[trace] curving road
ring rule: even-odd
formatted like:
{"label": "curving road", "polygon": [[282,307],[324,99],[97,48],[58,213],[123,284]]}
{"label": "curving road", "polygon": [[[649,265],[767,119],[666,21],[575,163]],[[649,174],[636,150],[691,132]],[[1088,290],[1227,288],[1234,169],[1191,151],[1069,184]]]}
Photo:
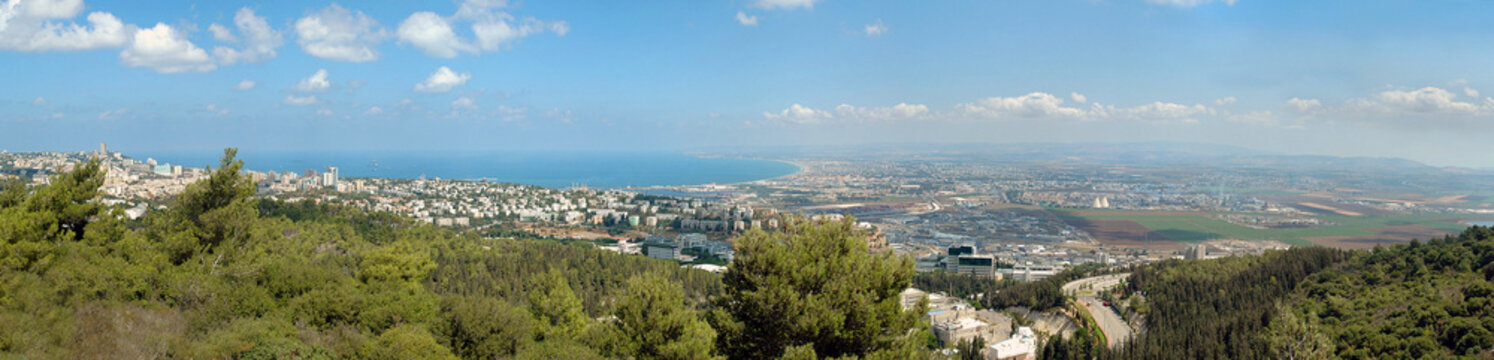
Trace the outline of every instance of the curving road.
{"label": "curving road", "polygon": [[1111,308],[1103,305],[1102,301],[1096,295],[1096,291],[1108,289],[1119,285],[1131,273],[1119,273],[1092,277],[1075,280],[1064,285],[1062,289],[1067,294],[1075,294],[1080,303],[1088,309],[1109,341],[1108,345],[1112,347],[1123,342],[1131,337],[1132,331],[1123,318]]}

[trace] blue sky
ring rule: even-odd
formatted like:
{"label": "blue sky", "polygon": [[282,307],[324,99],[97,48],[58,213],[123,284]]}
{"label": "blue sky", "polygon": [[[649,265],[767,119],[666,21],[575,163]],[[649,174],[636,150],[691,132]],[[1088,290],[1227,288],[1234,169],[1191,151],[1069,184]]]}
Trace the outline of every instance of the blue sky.
{"label": "blue sky", "polygon": [[252,2],[0,0],[0,138],[0,148],[13,151],[90,149],[102,141],[121,151],[208,150],[231,146],[254,150],[522,149],[667,150],[731,147],[894,143],[1182,141],[1233,145],[1286,153],[1403,157],[1439,165],[1494,167],[1486,145],[1494,123],[1494,100],[1478,90],[1491,82],[1491,1],[1224,1],[1188,0],[918,1],[840,0],[652,1]]}

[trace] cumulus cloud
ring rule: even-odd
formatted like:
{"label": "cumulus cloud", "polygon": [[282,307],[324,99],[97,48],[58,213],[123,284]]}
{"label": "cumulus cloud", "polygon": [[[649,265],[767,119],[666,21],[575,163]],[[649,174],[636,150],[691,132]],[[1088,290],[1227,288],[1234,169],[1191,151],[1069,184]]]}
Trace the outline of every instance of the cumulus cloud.
{"label": "cumulus cloud", "polygon": [[133,67],[149,67],[160,73],[204,72],[216,69],[216,65],[206,51],[196,46],[185,38],[185,34],[163,23],[157,23],[154,27],[137,31],[129,44],[119,55],[125,65]]}
{"label": "cumulus cloud", "polygon": [[991,97],[977,100],[973,102],[956,105],[957,109],[970,116],[993,119],[1014,118],[1053,118],[1080,119],[1086,117],[1086,111],[1082,109],[1063,106],[1064,100],[1053,95],[1041,92],[1036,92],[1018,97]]}
{"label": "cumulus cloud", "polygon": [[1389,90],[1373,93],[1363,97],[1349,99],[1337,105],[1327,105],[1316,99],[1291,98],[1285,104],[1288,109],[1306,117],[1322,119],[1329,122],[1342,122],[1400,127],[1422,130],[1463,130],[1494,127],[1494,98],[1480,98],[1468,95],[1477,94],[1466,90],[1456,91],[1433,86],[1409,90]]}
{"label": "cumulus cloud", "polygon": [[120,47],[126,44],[135,30],[134,26],[125,24],[111,13],[103,12],[92,12],[85,17],[86,25],[72,21],[84,8],[82,0],[0,0],[0,50],[10,50],[31,52],[48,51],[70,51]]}
{"label": "cumulus cloud", "polygon": [[322,92],[330,89],[331,85],[328,72],[324,69],[319,69],[312,75],[299,81],[293,88],[294,90],[304,92]]}
{"label": "cumulus cloud", "polygon": [[758,26],[758,16],[750,16],[742,11],[738,11],[735,18],[741,25],[748,26]]}
{"label": "cumulus cloud", "polygon": [[1070,96],[1072,100],[1078,103],[1083,104],[1088,104],[1088,99],[1085,95],[1075,92],[1071,92]]}
{"label": "cumulus cloud", "polygon": [[396,32],[400,43],[407,43],[421,49],[429,56],[441,58],[451,58],[457,56],[459,52],[475,53],[477,49],[457,36],[449,21],[432,12],[416,12],[403,21],[399,26]]}
{"label": "cumulus cloud", "polygon": [[829,112],[822,110],[815,109],[796,103],[778,113],[765,112],[764,117],[770,120],[776,120],[790,123],[801,124],[816,124],[832,116]]}
{"label": "cumulus cloud", "polygon": [[330,116],[334,115],[334,113],[331,109],[323,107],[323,108],[316,109],[315,114],[321,116]]}
{"label": "cumulus cloud", "polygon": [[883,35],[889,31],[888,27],[884,25],[882,20],[878,19],[876,23],[872,24],[868,24],[864,26],[864,31],[867,36],[871,37],[875,37]]}
{"label": "cumulus cloud", "polygon": [[464,109],[476,109],[477,107],[475,103],[471,98],[467,97],[460,97],[451,103],[453,110]]}
{"label": "cumulus cloud", "polygon": [[930,116],[930,111],[926,105],[900,103],[890,107],[858,107],[847,104],[838,105],[835,109],[835,117],[842,120],[864,122],[887,122],[923,119]]}
{"label": "cumulus cloud", "polygon": [[32,105],[35,106],[40,106],[46,103],[48,101],[43,97],[39,96],[32,101]]}
{"label": "cumulus cloud", "polygon": [[379,115],[384,113],[384,111],[381,107],[377,106],[370,106],[364,113],[364,115],[372,116]]}
{"label": "cumulus cloud", "polygon": [[321,101],[315,96],[310,96],[298,97],[293,95],[289,95],[283,100],[284,104],[302,106],[307,105],[311,105],[319,103]]}
{"label": "cumulus cloud", "polygon": [[[1196,7],[1197,6],[1210,4],[1216,2],[1215,0],[1145,0],[1149,3],[1159,5],[1167,5],[1186,8]],[[1217,2],[1219,2],[1232,7],[1238,0],[1222,0]]]}
{"label": "cumulus cloud", "polygon": [[1381,92],[1365,99],[1358,99],[1350,101],[1349,106],[1356,110],[1387,115],[1428,114],[1471,115],[1479,114],[1482,107],[1478,104],[1467,102],[1457,101],[1458,95],[1450,91],[1435,87],[1427,87],[1416,90],[1404,91],[1393,90]]}
{"label": "cumulus cloud", "polygon": [[360,11],[351,11],[335,3],[317,12],[309,14],[297,20],[294,25],[300,47],[309,54],[324,59],[353,62],[364,62],[377,60],[381,55],[376,48],[387,36],[387,32],[377,21]]}
{"label": "cumulus cloud", "polygon": [[1140,121],[1149,122],[1173,122],[1196,123],[1199,116],[1210,114],[1213,110],[1201,104],[1190,105],[1162,102],[1148,104],[1134,107],[1122,108],[1107,106],[1098,111],[1092,110],[1093,117],[1099,119],[1107,119]]}
{"label": "cumulus cloud", "polygon": [[256,87],[257,83],[251,80],[243,80],[232,87],[233,89],[239,91],[245,91],[250,90]]}
{"label": "cumulus cloud", "polygon": [[1215,105],[1219,106],[1223,106],[1230,105],[1236,103],[1238,99],[1232,96],[1228,96],[1230,97],[1220,98],[1215,100]]}
{"label": "cumulus cloud", "polygon": [[[284,44],[283,37],[281,33],[270,26],[265,18],[256,15],[253,10],[245,7],[237,11],[234,18],[235,27],[243,34],[242,38],[243,48],[237,49],[226,47],[215,47],[212,52],[221,64],[228,65],[241,61],[252,63],[259,63],[276,57],[278,53],[276,49]],[[218,41],[232,43],[240,43],[240,37],[235,35],[225,27],[215,23],[208,28]]]}
{"label": "cumulus cloud", "polygon": [[228,28],[213,22],[208,28],[209,32],[213,35],[214,39],[220,42],[234,43],[238,43],[239,39]]}
{"label": "cumulus cloud", "polygon": [[423,81],[415,85],[414,90],[422,92],[441,93],[447,92],[456,87],[464,85],[471,76],[469,73],[456,73],[447,67],[442,66]]}
{"label": "cumulus cloud", "polygon": [[1286,106],[1293,111],[1300,113],[1312,113],[1317,111],[1323,107],[1321,101],[1317,99],[1303,99],[1294,97],[1286,101]]}
{"label": "cumulus cloud", "polygon": [[[566,21],[545,21],[530,17],[519,18],[505,11],[507,3],[503,1],[467,0],[460,5],[457,13],[450,16],[442,16],[432,12],[424,11],[414,13],[401,22],[396,32],[399,43],[412,45],[420,49],[429,56],[441,58],[451,58],[463,53],[478,54],[484,51],[496,51],[511,47],[522,38],[548,32],[564,37],[571,29]],[[457,23],[468,24],[473,37],[470,41],[457,33]]]}
{"label": "cumulus cloud", "polygon": [[814,4],[819,0],[754,0],[749,6],[766,10],[783,9],[795,9],[797,8],[812,9]]}

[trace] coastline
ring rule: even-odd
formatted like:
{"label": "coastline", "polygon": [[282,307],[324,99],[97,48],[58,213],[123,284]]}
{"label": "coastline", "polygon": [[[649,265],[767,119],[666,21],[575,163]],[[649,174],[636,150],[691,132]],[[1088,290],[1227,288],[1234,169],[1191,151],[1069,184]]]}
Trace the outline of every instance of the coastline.
{"label": "coastline", "polygon": [[622,189],[643,191],[650,190],[664,190],[689,193],[690,191],[678,190],[684,188],[710,186],[714,185],[719,186],[733,186],[749,184],[764,181],[775,180],[805,173],[808,166],[792,160],[743,157],[731,157],[699,155],[686,155],[701,159],[727,159],[761,161],[770,161],[794,166],[795,170],[787,174],[765,178],[743,181],[727,183],[716,183],[673,185],[659,185],[640,187],[627,187]]}
{"label": "coastline", "polygon": [[[634,190],[675,188],[716,184],[738,185],[802,174],[808,167],[792,161],[754,157],[732,157],[682,152],[582,152],[554,153],[522,151],[420,152],[347,151],[337,152],[261,151],[240,153],[246,169],[263,172],[270,170],[299,173],[324,170],[329,167],[339,167],[344,178],[368,178],[401,179],[436,178],[469,181],[490,181],[562,189],[579,185],[600,189]],[[131,158],[154,158],[163,163],[184,164],[207,163],[209,158],[215,159],[222,154],[203,152],[134,153]]]}

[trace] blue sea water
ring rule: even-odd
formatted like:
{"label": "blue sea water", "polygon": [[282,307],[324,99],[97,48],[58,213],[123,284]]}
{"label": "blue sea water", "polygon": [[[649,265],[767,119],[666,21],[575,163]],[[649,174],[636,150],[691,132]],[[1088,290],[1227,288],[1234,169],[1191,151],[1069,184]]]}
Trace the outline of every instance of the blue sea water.
{"label": "blue sea water", "polygon": [[[581,185],[597,188],[619,188],[631,186],[658,186],[737,183],[790,175],[801,170],[795,165],[778,161],[749,159],[705,158],[666,152],[405,152],[381,151],[345,152],[271,152],[239,151],[238,158],[244,160],[246,169],[258,171],[290,171],[301,173],[308,169],[323,171],[329,166],[337,166],[341,177],[349,177],[480,179],[557,188]],[[217,166],[222,152],[203,152],[128,154],[138,159],[152,158],[162,162],[190,167]]]}

